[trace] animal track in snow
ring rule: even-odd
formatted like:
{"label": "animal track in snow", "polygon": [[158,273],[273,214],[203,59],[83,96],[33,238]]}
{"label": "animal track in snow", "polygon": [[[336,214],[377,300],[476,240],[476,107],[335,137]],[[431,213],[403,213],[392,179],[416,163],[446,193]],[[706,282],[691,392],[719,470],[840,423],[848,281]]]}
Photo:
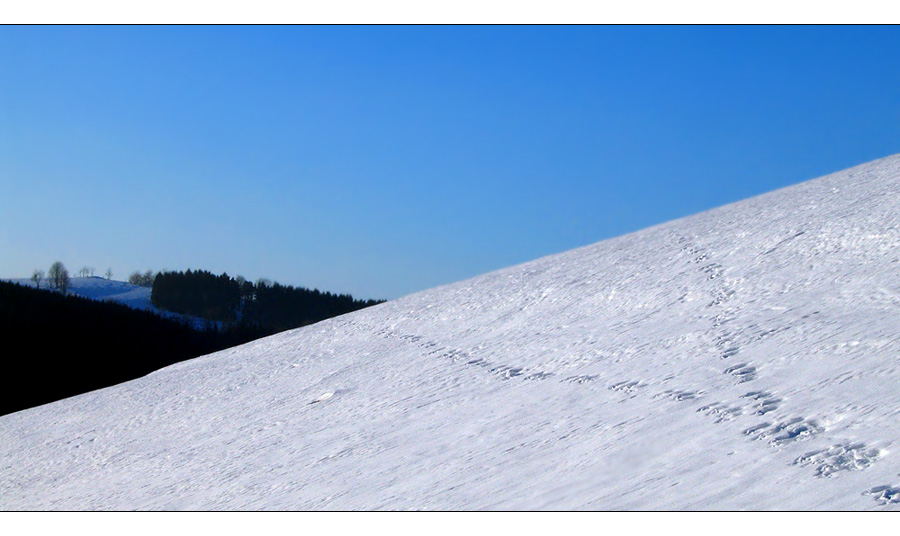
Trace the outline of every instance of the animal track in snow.
{"label": "animal track in snow", "polygon": [[613,384],[609,388],[610,390],[623,392],[628,393],[632,393],[642,388],[646,387],[646,385],[639,381],[624,381]]}
{"label": "animal track in snow", "polygon": [[726,373],[734,376],[739,379],[739,383],[743,383],[757,379],[756,369],[757,368],[746,363],[744,363],[730,367],[724,371]]}
{"label": "animal track in snow", "polygon": [[762,439],[764,432],[764,430],[771,426],[771,423],[767,422],[764,422],[749,428],[743,431],[743,434],[749,436],[753,437],[755,439]]}
{"label": "animal track in snow", "polygon": [[[716,336],[714,343],[716,350],[719,354],[721,359],[727,359],[735,355],[740,352],[740,347],[736,340],[734,333],[730,330],[720,330],[720,334]],[[719,313],[713,320],[714,328],[719,328],[724,323],[731,319],[725,317],[724,313]]]}
{"label": "animal track in snow", "polygon": [[554,376],[554,373],[544,372],[536,372],[523,377],[524,380],[543,380]]}
{"label": "animal track in snow", "polygon": [[773,425],[769,423],[765,423],[746,429],[743,434],[751,437],[755,440],[760,440],[772,437],[769,442],[770,446],[777,447],[796,441],[806,440],[816,435],[824,430],[824,429],[817,421],[800,417],[793,417]]}
{"label": "animal track in snow", "polygon": [[527,374],[525,368],[502,364],[497,364],[478,357],[473,358],[470,354],[463,350],[444,347],[433,341],[429,341],[418,335],[401,334],[393,331],[389,328],[383,328],[374,332],[382,337],[396,339],[419,346],[425,350],[427,355],[433,355],[456,362],[462,361],[467,365],[472,365],[489,369],[488,371],[504,380],[508,380],[512,378],[521,376],[524,380],[542,380],[552,377],[553,373],[538,371]]}
{"label": "animal track in snow", "polygon": [[518,376],[522,375],[523,368],[513,367],[506,365],[500,365],[490,369],[490,372],[498,375],[504,379],[509,379]]}
{"label": "animal track in snow", "polygon": [[654,398],[664,397],[671,400],[676,401],[688,401],[693,400],[697,398],[702,395],[702,392],[685,391],[675,390],[667,390],[655,396]]}
{"label": "animal track in snow", "polygon": [[[720,289],[713,292],[713,300],[706,307],[713,307],[721,305],[727,301],[735,295],[735,290],[726,290]],[[721,317],[716,325],[717,326],[733,319],[735,317],[726,314]]]}
{"label": "animal track in snow", "polygon": [[767,329],[763,328],[759,328],[755,325],[749,327],[751,331],[749,335],[752,341],[760,341],[779,333],[787,330],[791,329],[790,326],[786,326],[775,328],[771,328]]}
{"label": "animal track in snow", "polygon": [[806,466],[811,465],[816,467],[816,477],[828,477],[835,473],[845,470],[863,470],[873,464],[881,455],[881,451],[876,448],[868,448],[864,443],[852,444],[845,443],[808,453],[796,459],[794,465]]}
{"label": "animal track in snow", "polygon": [[900,486],[894,486],[885,485],[881,486],[876,486],[865,492],[862,494],[872,496],[875,500],[883,504],[900,504]]}
{"label": "animal track in snow", "polygon": [[727,359],[731,357],[739,352],[739,348],[736,346],[732,346],[722,350],[721,358],[723,359]]}
{"label": "animal track in snow", "polygon": [[758,415],[763,415],[777,409],[781,401],[781,399],[774,397],[772,394],[765,391],[751,391],[742,396],[742,398],[749,398],[757,403],[753,406],[756,410],[754,413]]}
{"label": "animal track in snow", "polygon": [[[717,328],[721,327],[725,324],[730,322],[737,318],[737,312],[733,310],[726,310],[716,314],[713,318],[713,327]],[[709,306],[719,305],[727,299],[727,297],[725,297],[720,300],[714,300]],[[726,335],[725,337],[721,337],[720,339],[731,337],[731,335]],[[732,295],[730,293],[728,297]]]}
{"label": "animal track in snow", "polygon": [[823,431],[823,429],[815,420],[801,420],[783,426],[779,425],[775,427],[774,432],[779,433],[770,441],[770,445],[777,446],[800,440],[805,440]]}
{"label": "animal track in snow", "polygon": [[724,272],[724,268],[720,264],[716,263],[712,263],[703,267],[701,270],[708,276],[706,280],[712,280],[717,278],[721,276]]}
{"label": "animal track in snow", "polygon": [[575,376],[571,376],[565,379],[565,381],[573,383],[586,383],[591,382],[595,380],[600,376],[597,375],[579,375]]}
{"label": "animal track in snow", "polygon": [[448,350],[442,349],[438,351],[441,352],[440,358],[441,357],[453,360],[457,360],[466,358],[469,356],[464,352],[457,349]]}
{"label": "animal track in snow", "polygon": [[716,417],[715,423],[718,423],[732,420],[737,416],[743,414],[743,408],[735,406],[736,407],[730,407],[720,402],[714,402],[714,403],[701,407],[697,411],[708,415]]}

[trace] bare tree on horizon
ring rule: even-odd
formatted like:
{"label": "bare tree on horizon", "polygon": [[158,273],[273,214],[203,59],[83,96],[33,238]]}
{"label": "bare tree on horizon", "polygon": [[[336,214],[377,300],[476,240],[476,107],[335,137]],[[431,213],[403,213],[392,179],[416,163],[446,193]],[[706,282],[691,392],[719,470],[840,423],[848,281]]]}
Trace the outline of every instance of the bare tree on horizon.
{"label": "bare tree on horizon", "polygon": [[43,270],[35,269],[30,279],[36,284],[36,288],[40,289],[40,285],[44,278],[45,274]]}
{"label": "bare tree on horizon", "polygon": [[48,272],[47,277],[51,287],[62,292],[64,294],[66,294],[70,283],[69,273],[61,261],[56,261],[51,266]]}

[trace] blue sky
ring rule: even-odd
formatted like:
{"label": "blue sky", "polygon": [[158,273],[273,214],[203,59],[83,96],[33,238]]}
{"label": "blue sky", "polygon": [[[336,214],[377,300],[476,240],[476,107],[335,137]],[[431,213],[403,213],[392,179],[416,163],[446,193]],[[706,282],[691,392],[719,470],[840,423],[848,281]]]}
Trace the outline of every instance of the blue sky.
{"label": "blue sky", "polygon": [[900,70],[895,68],[900,28],[892,27],[381,26],[371,27],[24,26],[0,28],[0,277],[23,277],[60,259],[73,271],[88,264],[123,279],[133,270],[199,268],[374,298],[392,298],[605,239],[900,152]]}

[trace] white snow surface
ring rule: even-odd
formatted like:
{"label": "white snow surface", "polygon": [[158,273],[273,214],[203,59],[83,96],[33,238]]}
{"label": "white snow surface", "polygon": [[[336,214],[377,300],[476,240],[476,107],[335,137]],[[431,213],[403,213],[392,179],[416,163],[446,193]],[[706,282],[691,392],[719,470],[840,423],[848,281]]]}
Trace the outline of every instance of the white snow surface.
{"label": "white snow surface", "polygon": [[900,156],[894,156],[714,210],[407,297],[169,367],[143,378],[0,418],[0,509],[389,509],[604,509],[900,509]]}

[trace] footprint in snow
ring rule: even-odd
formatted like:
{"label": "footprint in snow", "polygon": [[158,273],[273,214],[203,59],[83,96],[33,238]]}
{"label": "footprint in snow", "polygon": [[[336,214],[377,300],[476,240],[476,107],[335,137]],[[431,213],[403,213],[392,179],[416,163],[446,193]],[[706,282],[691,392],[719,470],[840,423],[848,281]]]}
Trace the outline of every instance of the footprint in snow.
{"label": "footprint in snow", "polygon": [[845,443],[831,446],[831,447],[810,452],[796,459],[793,464],[803,466],[811,465],[815,467],[817,477],[829,477],[841,471],[848,470],[862,470],[868,468],[882,456],[882,450],[870,447],[863,443],[851,444]]}
{"label": "footprint in snow", "polygon": [[742,363],[725,369],[725,373],[734,376],[739,379],[739,383],[743,383],[757,379],[757,368],[746,363]]}
{"label": "footprint in snow", "polygon": [[894,486],[894,487],[887,485],[883,485],[874,487],[862,494],[869,495],[882,504],[896,504],[900,503],[900,487]]}

